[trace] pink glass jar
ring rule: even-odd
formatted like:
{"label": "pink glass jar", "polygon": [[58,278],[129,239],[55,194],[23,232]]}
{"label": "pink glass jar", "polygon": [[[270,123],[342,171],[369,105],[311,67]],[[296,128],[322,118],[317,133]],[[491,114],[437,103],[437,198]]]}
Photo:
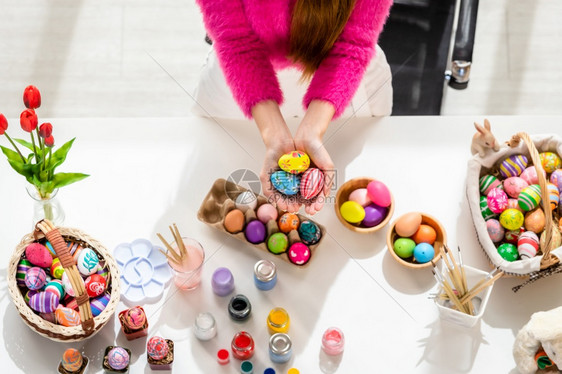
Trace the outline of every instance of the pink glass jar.
{"label": "pink glass jar", "polygon": [[345,340],[344,337],[343,332],[339,329],[335,327],[329,327],[324,333],[322,337],[322,348],[325,353],[329,355],[338,355],[342,353],[344,349]]}

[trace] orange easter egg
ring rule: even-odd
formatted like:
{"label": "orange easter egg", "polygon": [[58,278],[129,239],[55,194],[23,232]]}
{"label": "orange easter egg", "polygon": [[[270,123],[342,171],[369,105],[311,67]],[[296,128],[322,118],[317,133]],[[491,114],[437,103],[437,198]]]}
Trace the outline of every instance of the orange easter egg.
{"label": "orange easter egg", "polygon": [[414,234],[411,238],[415,241],[416,244],[423,243],[433,244],[435,242],[437,234],[434,228],[428,225],[422,224]]}

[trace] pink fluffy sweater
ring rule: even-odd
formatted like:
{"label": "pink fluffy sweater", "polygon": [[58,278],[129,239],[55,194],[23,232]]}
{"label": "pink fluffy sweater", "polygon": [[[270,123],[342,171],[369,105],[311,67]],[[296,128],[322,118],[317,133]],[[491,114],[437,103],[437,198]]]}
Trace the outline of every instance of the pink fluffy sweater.
{"label": "pink fluffy sweater", "polygon": [[[205,25],[210,37],[213,41],[220,65],[235,99],[245,114],[251,119],[251,110],[254,105],[265,100],[274,100],[280,105],[284,100],[275,71],[295,65],[288,59],[291,15],[295,0],[197,0],[202,12]],[[358,0],[346,26],[331,50],[313,76],[302,103],[306,109],[312,100],[322,100],[330,102],[336,108],[334,119],[343,112],[355,93],[370,61],[374,56],[376,43],[388,15],[392,0]]]}

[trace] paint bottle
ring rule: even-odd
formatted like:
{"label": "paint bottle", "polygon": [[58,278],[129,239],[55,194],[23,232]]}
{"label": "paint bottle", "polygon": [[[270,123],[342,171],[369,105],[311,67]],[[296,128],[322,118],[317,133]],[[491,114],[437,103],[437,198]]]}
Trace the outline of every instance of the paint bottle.
{"label": "paint bottle", "polygon": [[276,285],[277,281],[277,273],[275,264],[273,262],[266,260],[260,260],[255,264],[254,269],[254,282],[257,288],[265,291],[270,290]]}
{"label": "paint bottle", "polygon": [[335,327],[329,327],[324,333],[322,339],[322,348],[325,353],[329,355],[338,355],[342,353],[344,349],[344,345],[345,341],[343,333],[341,330]]}
{"label": "paint bottle", "polygon": [[241,360],[248,360],[253,356],[254,352],[254,342],[252,336],[248,332],[243,331],[236,333],[232,340],[231,347],[234,357]]}
{"label": "paint bottle", "polygon": [[271,310],[267,318],[267,324],[270,334],[281,333],[287,333],[289,329],[290,325],[290,319],[289,315],[285,309],[277,307]]}
{"label": "paint bottle", "polygon": [[254,367],[252,362],[250,361],[243,361],[241,364],[240,369],[240,373],[243,374],[253,374],[254,372]]}
{"label": "paint bottle", "polygon": [[272,362],[277,363],[284,363],[288,362],[291,358],[292,354],[292,343],[290,338],[287,334],[281,333],[276,333],[270,337],[269,344],[269,355]]}
{"label": "paint bottle", "polygon": [[231,318],[236,321],[244,321],[250,316],[251,310],[251,305],[249,299],[243,295],[239,294],[233,297],[232,297],[229,303],[228,307],[228,311]]}
{"label": "paint bottle", "polygon": [[230,361],[229,352],[225,349],[220,349],[217,353],[217,362],[221,365],[225,365],[229,363]]}
{"label": "paint bottle", "polygon": [[215,294],[219,296],[226,296],[231,293],[234,289],[234,280],[233,276],[231,272],[228,268],[222,267],[218,267],[214,272],[212,276],[212,288]]}
{"label": "paint bottle", "polygon": [[206,341],[211,339],[217,335],[217,329],[215,319],[211,313],[205,312],[206,313],[201,313],[196,317],[193,328],[193,331],[195,335],[199,340]]}

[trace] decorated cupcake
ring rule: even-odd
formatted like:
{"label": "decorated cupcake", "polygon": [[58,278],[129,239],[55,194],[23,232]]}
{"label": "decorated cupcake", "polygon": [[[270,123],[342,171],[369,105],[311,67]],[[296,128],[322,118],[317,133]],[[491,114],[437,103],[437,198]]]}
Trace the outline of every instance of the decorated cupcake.
{"label": "decorated cupcake", "polygon": [[119,314],[119,318],[122,328],[127,340],[133,340],[147,335],[148,323],[144,309],[140,306],[135,306],[135,307],[121,311]]}
{"label": "decorated cupcake", "polygon": [[147,360],[151,369],[154,370],[171,370],[174,358],[174,345],[173,341],[157,336],[154,336],[148,340],[147,345]]}

